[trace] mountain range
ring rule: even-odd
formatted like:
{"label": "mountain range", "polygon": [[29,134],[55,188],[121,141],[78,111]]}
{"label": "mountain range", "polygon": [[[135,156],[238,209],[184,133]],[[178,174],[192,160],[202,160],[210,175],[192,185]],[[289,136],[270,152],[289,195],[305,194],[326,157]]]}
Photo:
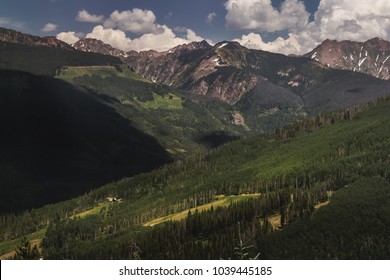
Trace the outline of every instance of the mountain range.
{"label": "mountain range", "polygon": [[73,48],[66,43],[57,39],[56,37],[43,37],[35,36],[15,31],[15,30],[8,29],[0,27],[0,42],[4,42],[13,43],[30,46],[36,46],[53,47],[70,50]]}
{"label": "mountain range", "polygon": [[[188,91],[211,99],[215,98],[240,108],[254,102],[263,112],[272,112],[277,111],[281,108],[288,108],[294,111],[293,115],[316,113],[326,110],[339,108],[368,101],[375,92],[376,97],[387,94],[385,89],[387,82],[382,82],[358,74],[361,73],[385,80],[389,78],[389,70],[390,43],[379,38],[375,38],[364,43],[326,41],[308,54],[301,57],[292,57],[261,51],[248,49],[235,42],[224,42],[211,46],[205,41],[179,46],[165,52],[158,52],[154,51],[117,53],[120,58],[146,79]],[[115,53],[113,49],[107,50],[107,46],[101,42],[92,40],[94,51],[101,53]],[[327,101],[323,98],[318,102],[314,99],[326,96],[325,92],[331,86],[333,96]],[[79,42],[74,45],[78,49]],[[80,40],[85,45],[86,40]]]}
{"label": "mountain range", "polygon": [[[119,258],[168,259],[206,258],[210,259],[256,257],[259,251],[264,258],[389,258],[389,150],[388,136],[390,83],[389,79],[390,43],[377,37],[364,43],[326,41],[304,56],[289,56],[245,48],[236,42],[221,42],[213,46],[205,41],[181,45],[166,51],[123,52],[97,39],[85,38],[70,46],[52,37],[39,37],[0,28],[0,120],[3,136],[0,140],[0,255],[9,257],[22,236],[40,246],[44,258],[61,259]],[[247,248],[237,248],[246,241],[251,245]]]}

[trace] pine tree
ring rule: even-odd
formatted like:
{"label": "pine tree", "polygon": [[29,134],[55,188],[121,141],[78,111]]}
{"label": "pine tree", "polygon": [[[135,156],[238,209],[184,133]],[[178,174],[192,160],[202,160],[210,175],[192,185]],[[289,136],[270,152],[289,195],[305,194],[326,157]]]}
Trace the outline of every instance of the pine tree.
{"label": "pine tree", "polygon": [[25,237],[23,237],[19,245],[17,246],[16,251],[15,259],[20,260],[35,260],[40,259],[41,255],[36,245],[32,248],[30,241]]}

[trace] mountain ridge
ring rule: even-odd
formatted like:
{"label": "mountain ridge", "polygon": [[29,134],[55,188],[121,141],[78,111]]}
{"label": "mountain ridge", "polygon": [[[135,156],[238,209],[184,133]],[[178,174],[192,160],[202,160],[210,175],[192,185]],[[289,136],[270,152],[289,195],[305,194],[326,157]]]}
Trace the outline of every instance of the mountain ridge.
{"label": "mountain ridge", "polygon": [[103,41],[91,38],[83,38],[78,41],[74,44],[71,46],[77,50],[80,50],[86,52],[91,52],[118,57],[120,58],[129,56],[125,52],[115,48],[108,44],[105,44]]}
{"label": "mountain ridge", "polygon": [[377,37],[363,42],[326,40],[309,53],[303,56],[309,57],[324,66],[336,69],[346,70],[363,73],[368,75],[387,80],[390,79],[390,42]]}
{"label": "mountain ridge", "polygon": [[60,40],[53,36],[45,37],[41,37],[28,34],[19,32],[14,30],[0,27],[0,42],[15,43],[30,46],[37,46],[52,47],[70,50],[74,49],[70,45]]}

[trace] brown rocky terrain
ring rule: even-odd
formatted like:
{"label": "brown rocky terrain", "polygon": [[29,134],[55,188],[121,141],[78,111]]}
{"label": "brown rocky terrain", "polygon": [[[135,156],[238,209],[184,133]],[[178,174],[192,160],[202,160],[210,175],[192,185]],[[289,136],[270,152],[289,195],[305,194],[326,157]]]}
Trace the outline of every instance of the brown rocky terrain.
{"label": "brown rocky terrain", "polygon": [[373,39],[363,42],[342,41],[342,42],[327,40],[305,56],[310,58],[318,62],[324,66],[336,69],[347,70],[367,74],[378,78],[387,80],[390,79],[390,42],[384,40],[380,38],[373,38]]}
{"label": "brown rocky terrain", "polygon": [[118,57],[125,57],[129,56],[125,52],[115,48],[107,44],[106,44],[100,40],[89,38],[84,38],[72,45],[75,49],[87,52],[91,52]]}

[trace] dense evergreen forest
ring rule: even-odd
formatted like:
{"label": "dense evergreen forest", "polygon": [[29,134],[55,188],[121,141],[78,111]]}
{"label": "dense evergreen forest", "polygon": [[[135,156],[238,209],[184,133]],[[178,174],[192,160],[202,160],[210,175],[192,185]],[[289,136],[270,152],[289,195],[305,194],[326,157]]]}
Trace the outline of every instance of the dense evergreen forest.
{"label": "dense evergreen forest", "polygon": [[[162,167],[155,171],[112,183],[76,199],[47,206],[18,215],[4,215],[0,217],[1,246],[11,239],[20,238],[44,230],[42,238],[42,255],[48,259],[238,259],[248,258],[277,259],[385,259],[390,257],[389,227],[390,195],[390,98],[295,122],[267,135],[250,137]],[[211,205],[224,197],[233,195],[240,196],[241,200],[224,207],[209,207],[206,211],[188,210],[195,207]],[[150,226],[144,225],[149,221],[181,211],[188,211],[182,219]],[[279,226],[272,225],[269,218],[272,214],[279,219]],[[330,200],[329,204],[317,210],[319,205]]]}

